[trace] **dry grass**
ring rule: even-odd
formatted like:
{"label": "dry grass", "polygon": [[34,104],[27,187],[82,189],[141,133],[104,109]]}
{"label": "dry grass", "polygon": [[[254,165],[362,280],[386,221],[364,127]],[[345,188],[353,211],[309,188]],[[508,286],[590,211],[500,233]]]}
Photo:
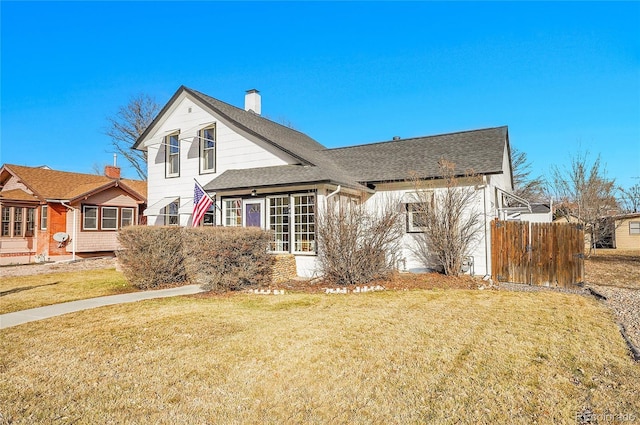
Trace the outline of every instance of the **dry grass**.
{"label": "dry grass", "polygon": [[585,278],[588,283],[604,286],[612,286],[633,289],[640,289],[640,250],[599,249],[587,259],[585,259]]}
{"label": "dry grass", "polygon": [[99,270],[91,270],[10,277],[1,277],[0,282],[0,314],[64,302],[127,292],[137,291],[136,289],[126,282],[122,274],[113,269],[101,269]]}
{"label": "dry grass", "polygon": [[574,423],[576,413],[589,409],[597,414],[631,414],[640,419],[640,368],[632,362],[609,312],[592,298],[551,292],[525,293],[456,290],[438,291],[415,290],[349,295],[291,294],[280,296],[234,295],[163,299],[96,309],[3,330],[0,334],[0,413],[17,424],[50,423],[92,424],[97,423],[381,423]]}

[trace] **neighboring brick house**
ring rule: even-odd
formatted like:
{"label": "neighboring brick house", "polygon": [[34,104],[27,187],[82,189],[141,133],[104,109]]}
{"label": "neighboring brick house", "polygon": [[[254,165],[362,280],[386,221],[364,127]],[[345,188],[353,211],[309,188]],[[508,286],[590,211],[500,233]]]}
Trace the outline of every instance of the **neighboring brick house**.
{"label": "neighboring brick house", "polygon": [[198,225],[255,226],[272,231],[273,240],[269,248],[272,253],[294,255],[299,276],[313,276],[317,270],[316,222],[319,209],[331,198],[347,202],[362,202],[365,207],[373,210],[387,199],[396,198],[406,217],[407,227],[397,254],[404,269],[420,268],[422,263],[411,251],[421,230],[417,222],[419,212],[411,195],[415,192],[414,178],[424,181],[434,193],[443,190],[443,179],[438,165],[440,158],[453,162],[459,175],[476,174],[471,178],[461,179],[461,184],[473,191],[474,199],[468,206],[470,210],[480,211],[483,218],[483,231],[471,254],[474,274],[490,274],[490,222],[497,217],[503,195],[513,191],[509,138],[507,126],[406,139],[396,138],[384,142],[329,149],[305,134],[261,117],[261,97],[255,89],[246,93],[244,110],[189,88],[181,86],[137,141],[134,148],[147,152],[148,178],[148,207],[144,213],[150,225],[192,225],[194,178],[216,202]]}
{"label": "neighboring brick house", "polygon": [[104,175],[83,174],[53,170],[46,167],[30,167],[6,164],[0,169],[0,264],[27,263],[37,261],[58,260],[99,255],[112,252],[118,248],[117,231],[124,226],[141,223],[141,214],[146,204],[146,182],[137,180],[121,179],[119,167],[106,166]]}

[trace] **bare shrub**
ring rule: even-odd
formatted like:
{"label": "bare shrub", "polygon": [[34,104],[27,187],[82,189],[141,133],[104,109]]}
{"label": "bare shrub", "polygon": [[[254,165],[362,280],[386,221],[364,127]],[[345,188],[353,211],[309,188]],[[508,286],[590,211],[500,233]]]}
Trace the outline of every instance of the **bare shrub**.
{"label": "bare shrub", "polygon": [[181,229],[176,227],[165,227],[129,226],[122,229],[118,235],[119,244],[123,247],[116,254],[124,275],[131,284],[141,289],[150,289],[169,284],[186,283],[188,279],[184,265],[184,259],[183,255]]}
{"label": "bare shrub", "polygon": [[462,179],[473,179],[472,173],[468,173],[463,177],[457,177],[455,169],[455,163],[440,159],[439,166],[443,179],[444,187],[436,190],[429,190],[425,188],[424,182],[418,179],[413,179],[416,190],[414,204],[412,204],[414,225],[422,231],[414,234],[416,243],[413,248],[413,252],[422,262],[424,266],[430,268],[434,267],[447,275],[458,276],[462,273],[462,267],[464,259],[470,252],[481,233],[482,215],[480,211],[474,207],[477,203],[477,194],[473,186],[466,186]]}
{"label": "bare shrub", "polygon": [[264,286],[271,282],[273,258],[267,251],[268,244],[271,239],[269,233],[256,228],[211,227],[183,228],[184,244],[185,268],[190,281],[202,285],[205,290],[218,291],[237,290],[250,285]]}
{"label": "bare shrub", "polygon": [[321,273],[326,280],[335,284],[363,284],[379,278],[387,277],[395,268],[399,241],[403,233],[401,214],[396,203],[390,200],[379,207],[368,210],[364,205],[351,202],[334,202],[330,200],[318,216],[318,260]]}

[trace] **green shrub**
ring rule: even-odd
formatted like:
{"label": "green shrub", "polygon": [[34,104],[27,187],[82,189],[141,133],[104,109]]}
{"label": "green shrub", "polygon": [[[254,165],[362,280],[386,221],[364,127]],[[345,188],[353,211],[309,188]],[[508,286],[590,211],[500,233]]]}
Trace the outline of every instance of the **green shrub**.
{"label": "green shrub", "polygon": [[152,289],[164,285],[186,283],[188,279],[184,264],[182,229],[177,227],[135,226],[129,226],[122,229],[117,236],[122,249],[116,253],[124,275],[131,284],[141,289]]}
{"label": "green shrub", "polygon": [[256,228],[208,227],[203,228],[183,228],[183,242],[185,261],[185,266],[190,282],[203,285],[203,289],[217,291],[237,290],[250,285],[264,286],[271,282],[273,256],[267,253],[267,249],[270,238],[269,233]]}

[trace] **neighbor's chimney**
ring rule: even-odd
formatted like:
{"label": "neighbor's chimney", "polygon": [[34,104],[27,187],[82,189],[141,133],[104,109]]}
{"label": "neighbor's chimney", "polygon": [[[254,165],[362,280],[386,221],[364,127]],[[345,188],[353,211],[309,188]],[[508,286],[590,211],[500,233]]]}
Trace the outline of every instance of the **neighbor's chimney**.
{"label": "neighbor's chimney", "polygon": [[261,112],[261,97],[258,90],[254,89],[246,90],[245,101],[245,111],[252,111],[260,116]]}
{"label": "neighbor's chimney", "polygon": [[107,165],[106,167],[105,165],[105,176],[112,179],[120,179],[120,174],[121,170],[119,167]]}

